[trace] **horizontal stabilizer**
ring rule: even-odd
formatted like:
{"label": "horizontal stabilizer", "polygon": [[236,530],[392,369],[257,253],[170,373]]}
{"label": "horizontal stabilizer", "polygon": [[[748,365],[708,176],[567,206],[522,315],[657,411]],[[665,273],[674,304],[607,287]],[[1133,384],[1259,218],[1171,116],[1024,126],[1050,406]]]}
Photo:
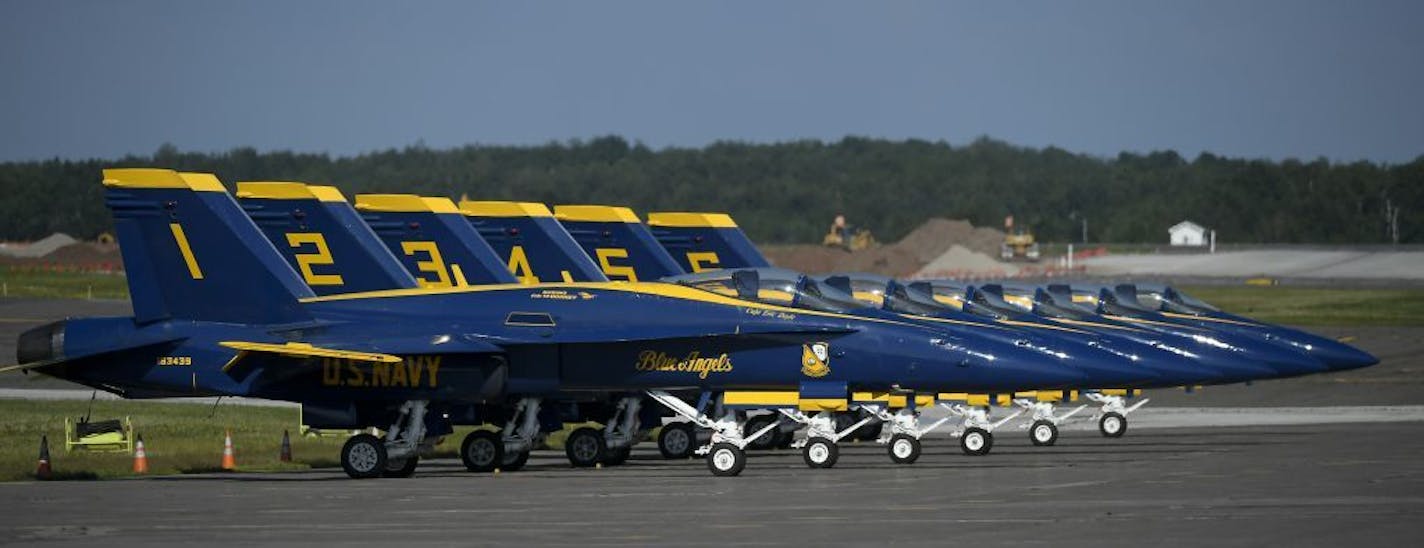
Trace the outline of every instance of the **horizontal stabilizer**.
{"label": "horizontal stabilizer", "polygon": [[339,358],[368,362],[391,363],[399,362],[403,360],[398,356],[388,354],[324,348],[305,343],[293,342],[282,344],[263,343],[240,341],[223,341],[218,344],[225,347],[243,351],[272,353],[291,356],[312,357]]}

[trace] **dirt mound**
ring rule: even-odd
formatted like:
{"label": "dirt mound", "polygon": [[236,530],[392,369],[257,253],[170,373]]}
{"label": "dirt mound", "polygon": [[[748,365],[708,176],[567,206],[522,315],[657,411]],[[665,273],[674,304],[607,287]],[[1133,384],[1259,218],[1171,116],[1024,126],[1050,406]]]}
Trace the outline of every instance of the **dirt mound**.
{"label": "dirt mound", "polygon": [[38,257],[17,257],[0,255],[0,266],[16,267],[59,268],[68,270],[107,271],[123,270],[122,259],[117,245],[86,242],[81,242],[64,246]]}
{"label": "dirt mound", "polygon": [[[912,276],[938,260],[943,270],[949,271],[1008,270],[991,258],[997,253],[1004,236],[1003,232],[990,228],[975,227],[967,221],[935,218],[928,221],[894,244],[880,245],[857,252],[849,252],[842,249],[812,245],[770,245],[761,247],[768,259],[775,265],[810,273],[861,271],[900,277]],[[963,251],[946,257],[955,247]]]}

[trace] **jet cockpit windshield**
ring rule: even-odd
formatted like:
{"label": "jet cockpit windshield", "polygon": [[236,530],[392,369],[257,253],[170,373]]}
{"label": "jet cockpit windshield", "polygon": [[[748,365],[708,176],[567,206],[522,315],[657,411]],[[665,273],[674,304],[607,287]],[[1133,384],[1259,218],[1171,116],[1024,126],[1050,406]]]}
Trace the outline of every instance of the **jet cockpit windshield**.
{"label": "jet cockpit windshield", "polygon": [[829,312],[844,313],[868,307],[850,295],[795,271],[775,268],[721,270],[669,277],[661,280],[723,295],[775,305]]}

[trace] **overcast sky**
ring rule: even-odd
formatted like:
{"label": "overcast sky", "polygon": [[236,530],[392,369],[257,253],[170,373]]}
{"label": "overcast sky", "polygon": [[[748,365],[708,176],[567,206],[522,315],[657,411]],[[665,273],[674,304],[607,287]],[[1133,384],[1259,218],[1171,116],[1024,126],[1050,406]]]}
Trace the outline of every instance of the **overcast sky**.
{"label": "overcast sky", "polygon": [[616,134],[654,146],[700,146],[715,140],[772,141],[852,135],[940,140],[962,145],[983,134],[1027,146],[1053,146],[1105,156],[1125,150],[1175,149],[1189,158],[1204,150],[1231,156],[1405,162],[1424,152],[1424,1],[1318,1],[778,2],[378,2],[0,1],[0,160],[102,157],[151,152],[167,141],[184,150],[219,151],[239,146],[350,154],[417,143],[440,148],[472,143],[526,144]]}

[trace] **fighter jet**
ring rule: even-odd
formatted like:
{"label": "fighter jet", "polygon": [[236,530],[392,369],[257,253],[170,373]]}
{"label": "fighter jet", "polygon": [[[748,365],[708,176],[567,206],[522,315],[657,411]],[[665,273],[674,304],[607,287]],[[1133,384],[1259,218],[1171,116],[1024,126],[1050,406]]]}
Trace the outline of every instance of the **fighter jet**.
{"label": "fighter jet", "polygon": [[[450,417],[476,415],[486,406],[509,406],[525,398],[581,391],[609,393],[640,390],[677,413],[714,431],[706,462],[715,475],[735,475],[745,466],[745,444],[765,431],[745,434],[734,412],[715,418],[673,393],[681,391],[712,395],[740,391],[794,394],[798,409],[842,408],[854,391],[1004,391],[1026,386],[1071,388],[1083,379],[1079,372],[1036,364],[1017,353],[986,353],[916,324],[848,315],[832,309],[790,308],[734,298],[687,286],[656,283],[577,283],[410,289],[316,296],[214,176],[159,169],[111,169],[104,172],[105,200],[114,217],[135,311],[132,317],[72,318],[27,331],[19,337],[17,370],[32,370],[132,398],[183,396],[241,396],[300,402],[333,427],[386,427],[384,440],[365,433],[351,437],[341,449],[341,464],[351,478],[410,475],[416,467],[419,446],[450,430]],[[461,448],[465,458],[490,465],[502,461],[500,436],[483,430],[469,434]]]}

